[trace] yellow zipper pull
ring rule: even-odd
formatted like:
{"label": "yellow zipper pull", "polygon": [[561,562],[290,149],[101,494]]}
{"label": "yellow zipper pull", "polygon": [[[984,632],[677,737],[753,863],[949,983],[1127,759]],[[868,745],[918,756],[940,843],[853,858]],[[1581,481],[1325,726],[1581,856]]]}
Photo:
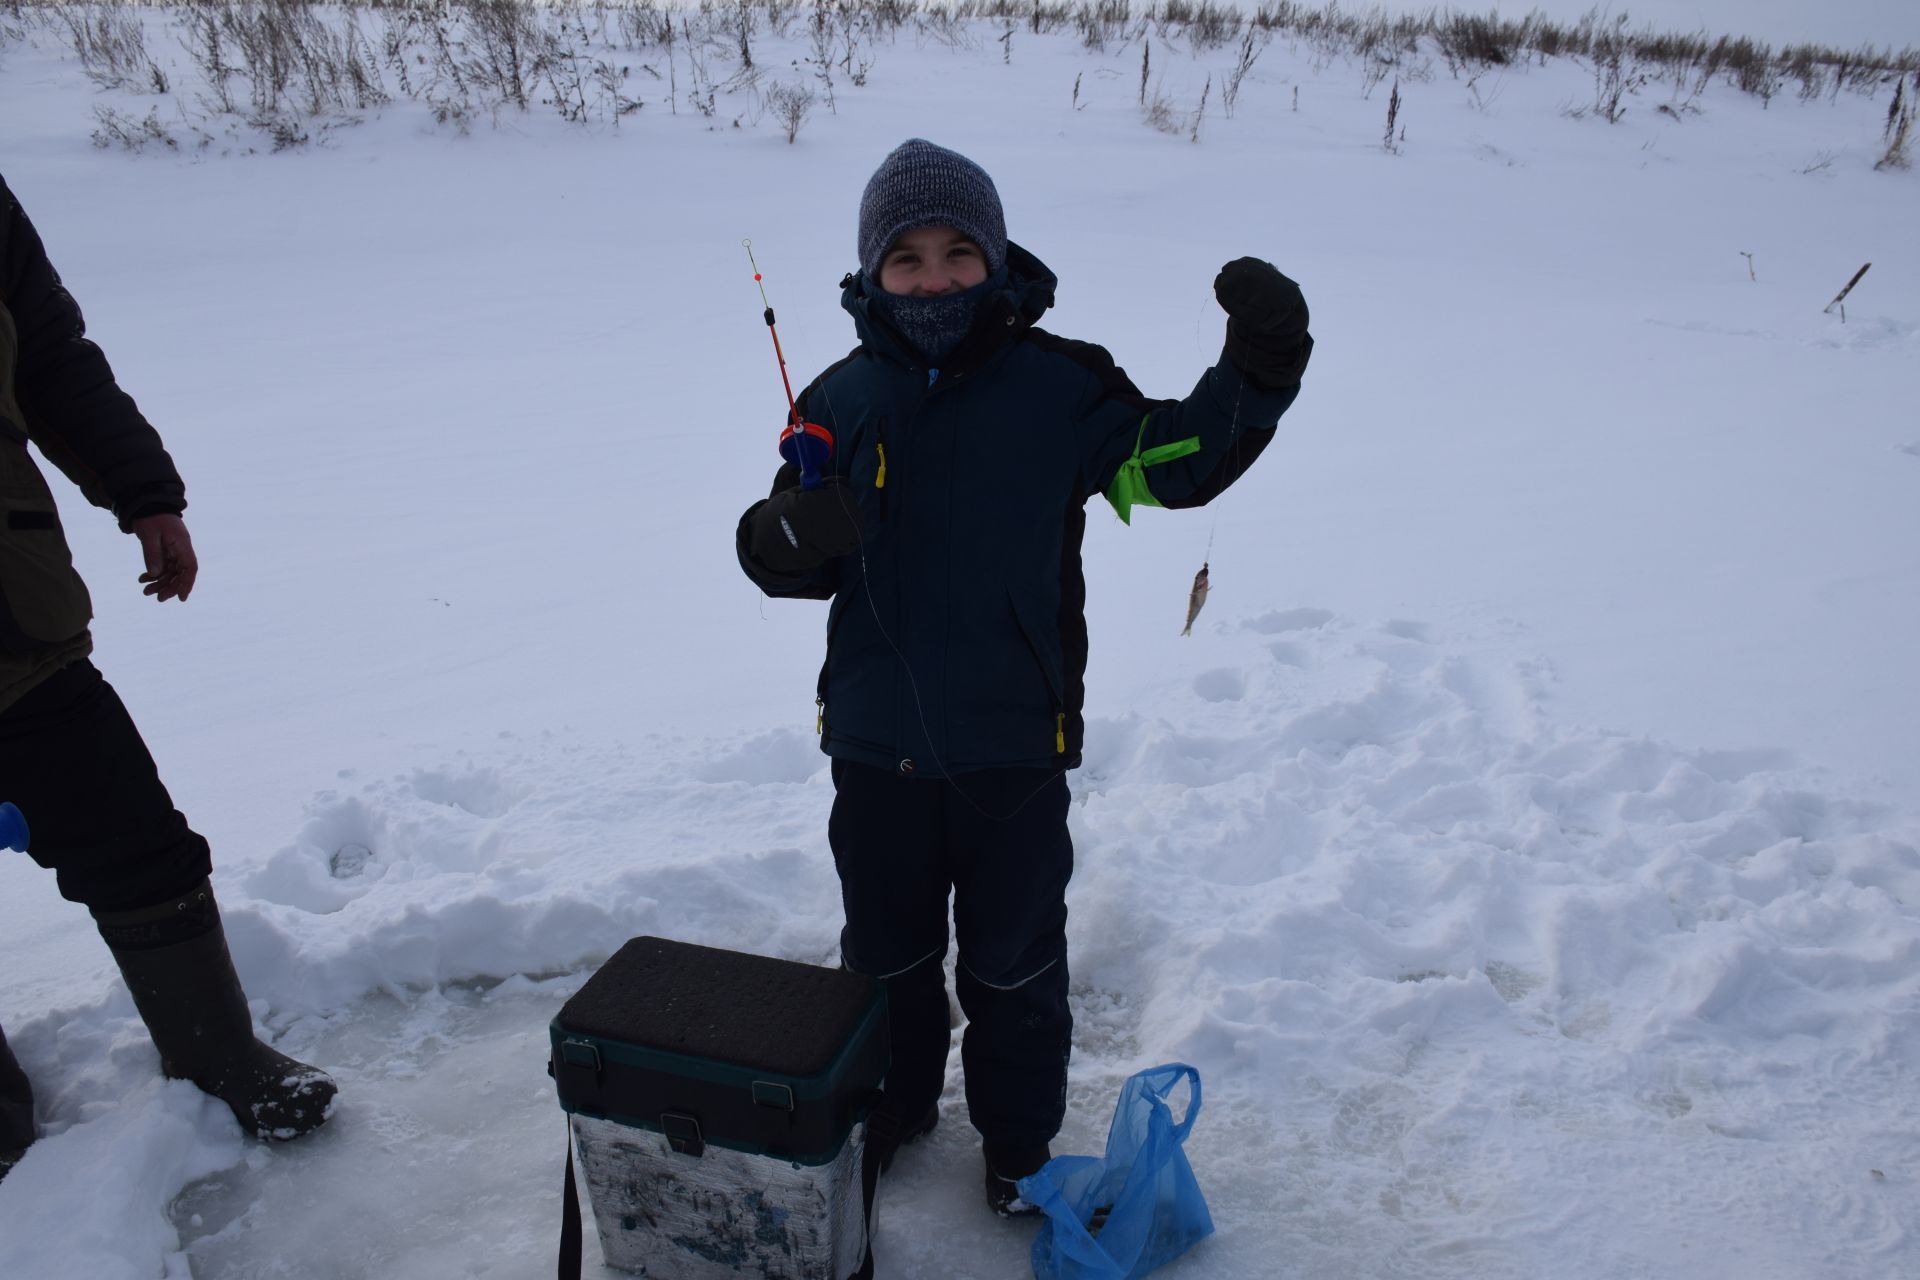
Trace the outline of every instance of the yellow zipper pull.
{"label": "yellow zipper pull", "polygon": [[1067,749],[1064,728],[1064,713],[1058,713],[1056,719],[1056,753],[1065,754]]}
{"label": "yellow zipper pull", "polygon": [[816,697],[816,736],[823,732],[824,714],[824,697]]}
{"label": "yellow zipper pull", "polygon": [[878,457],[878,469],[874,484],[875,489],[884,488],[886,480],[886,471],[887,467],[884,447],[884,443],[876,443],[876,449]]}

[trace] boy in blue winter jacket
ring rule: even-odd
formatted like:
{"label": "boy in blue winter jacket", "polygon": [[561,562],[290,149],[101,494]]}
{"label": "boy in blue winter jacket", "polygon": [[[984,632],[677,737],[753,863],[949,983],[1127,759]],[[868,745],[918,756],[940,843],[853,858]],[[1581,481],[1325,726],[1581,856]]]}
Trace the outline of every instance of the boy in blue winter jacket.
{"label": "boy in blue winter jacket", "polygon": [[798,400],[802,420],[826,427],[835,445],[821,484],[803,489],[796,466],[782,466],[770,497],[746,510],[735,534],[741,567],[769,596],[829,599],[826,658],[818,683],[819,729],[837,792],[828,829],[845,904],[843,963],[886,982],[891,1012],[892,1067],[869,1134],[886,1152],[934,1128],[951,1034],[944,975],[951,891],[969,1119],[983,1137],[988,1203],[1001,1214],[1026,1210],[1013,1184],[1045,1163],[1062,1120],[1070,1042],[1064,892],[1072,870],[1066,771],[1080,764],[1086,637],[1080,551],[1087,499],[1104,493],[1124,517],[1132,505],[1200,506],[1231,484],[1259,454],[1297,393],[1312,347],[1300,288],[1264,261],[1244,257],[1222,268],[1214,291],[1228,318],[1225,352],[1183,401],[1145,398],[1101,347],[1057,337],[1034,326],[1054,299],[1055,276],[1007,237],[997,189],[979,165],[917,138],[887,156],[862,195],[858,236],[860,270],[843,281],[842,305],[853,317],[861,345],[815,380]]}

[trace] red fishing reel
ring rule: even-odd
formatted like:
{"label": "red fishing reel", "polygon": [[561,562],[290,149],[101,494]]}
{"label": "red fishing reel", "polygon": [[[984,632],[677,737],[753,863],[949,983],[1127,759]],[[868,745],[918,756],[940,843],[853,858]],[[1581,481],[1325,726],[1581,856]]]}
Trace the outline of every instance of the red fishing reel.
{"label": "red fishing reel", "polygon": [[779,437],[779,451],[783,459],[799,468],[801,488],[810,490],[818,487],[821,482],[821,468],[832,458],[833,440],[827,429],[817,423],[798,423],[790,422]]}

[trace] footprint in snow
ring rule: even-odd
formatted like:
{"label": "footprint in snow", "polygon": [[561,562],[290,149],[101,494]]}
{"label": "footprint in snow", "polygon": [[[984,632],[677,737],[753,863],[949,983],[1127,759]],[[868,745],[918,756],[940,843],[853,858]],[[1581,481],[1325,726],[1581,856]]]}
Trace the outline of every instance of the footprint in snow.
{"label": "footprint in snow", "polygon": [[1485,966],[1486,976],[1498,995],[1508,1003],[1513,1003],[1523,998],[1544,985],[1546,979],[1541,975],[1530,972],[1508,963],[1491,959]]}
{"label": "footprint in snow", "polygon": [[1303,668],[1307,665],[1307,653],[1301,646],[1287,641],[1279,641],[1268,645],[1268,652],[1277,664],[1290,667]]}
{"label": "footprint in snow", "polygon": [[248,872],[241,882],[246,892],[256,898],[319,915],[336,913],[367,892],[386,874],[387,864],[382,852],[388,832],[384,813],[362,797],[323,793],[314,803],[299,837]]}
{"label": "footprint in snow", "polygon": [[1194,692],[1200,697],[1210,702],[1236,702],[1242,700],[1246,693],[1246,681],[1243,673],[1231,669],[1221,668],[1205,672],[1196,677],[1193,684]]}
{"label": "footprint in snow", "polygon": [[1315,630],[1323,627],[1333,620],[1334,616],[1330,611],[1316,608],[1305,607],[1293,609],[1272,611],[1249,620],[1244,625],[1248,629],[1262,635],[1277,635],[1290,632]]}

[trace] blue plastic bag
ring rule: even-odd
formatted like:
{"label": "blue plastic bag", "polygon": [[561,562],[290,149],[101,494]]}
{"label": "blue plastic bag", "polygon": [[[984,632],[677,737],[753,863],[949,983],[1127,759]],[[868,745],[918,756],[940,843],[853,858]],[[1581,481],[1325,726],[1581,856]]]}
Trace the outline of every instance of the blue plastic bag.
{"label": "blue plastic bag", "polygon": [[[1214,1230],[1212,1219],[1182,1146],[1192,1128],[1201,1105],[1201,1080],[1193,1066],[1173,1063],[1143,1071],[1128,1079],[1117,1106],[1104,1157],[1059,1156],[1017,1184],[1019,1195],[1047,1215],[1031,1250],[1036,1280],[1135,1280],[1178,1256]],[[1190,1083],[1191,1093],[1185,1116],[1176,1124],[1167,1098],[1183,1079]]]}

